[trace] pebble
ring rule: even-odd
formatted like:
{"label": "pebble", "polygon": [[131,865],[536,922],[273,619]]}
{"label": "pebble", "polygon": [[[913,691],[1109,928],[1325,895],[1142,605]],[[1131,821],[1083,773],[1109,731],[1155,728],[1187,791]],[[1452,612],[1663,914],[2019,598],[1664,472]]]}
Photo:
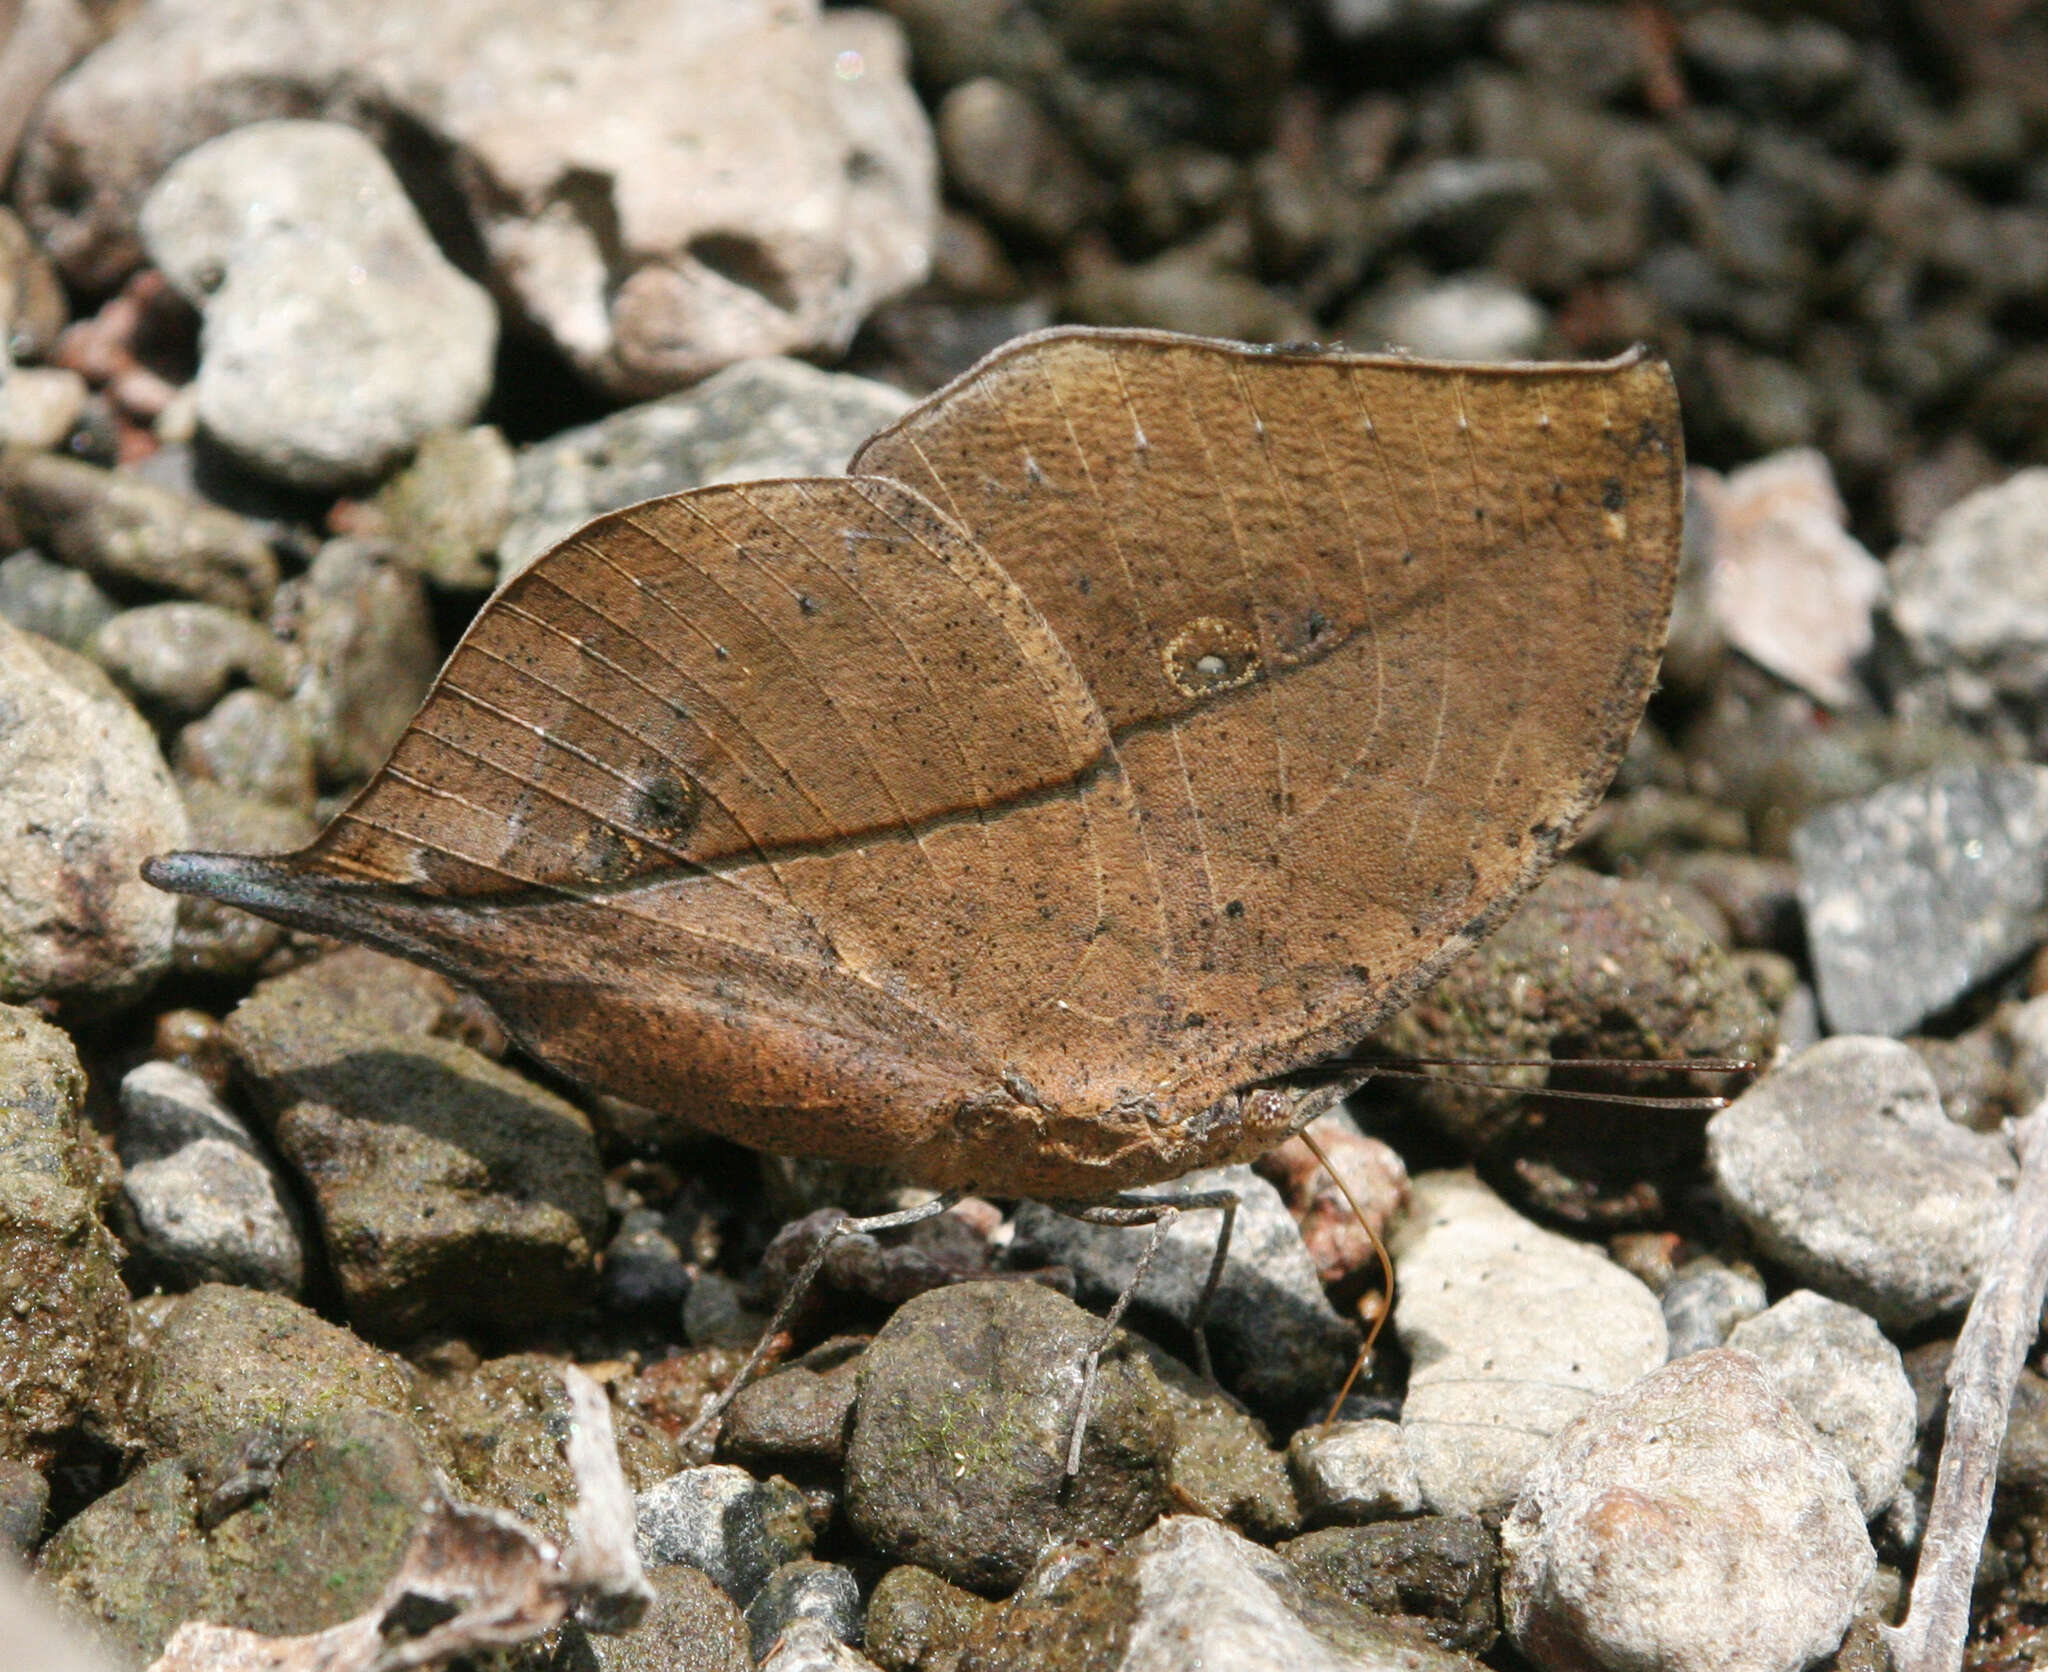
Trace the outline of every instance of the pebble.
{"label": "pebble", "polygon": [[1330,1423],[1297,1430],[1288,1444],[1288,1460],[1304,1520],[1313,1528],[1339,1523],[1354,1524],[1418,1514],[1425,1508],[1422,1490],[1401,1424],[1376,1419]]}
{"label": "pebble", "polygon": [[864,1647],[873,1658],[891,1672],[949,1672],[958,1666],[962,1650],[973,1633],[996,1611],[996,1605],[939,1577],[925,1568],[907,1564],[891,1567],[874,1586],[864,1622]]}
{"label": "pebble", "polygon": [[149,1462],[197,1455],[226,1436],[267,1427],[287,1432],[328,1416],[363,1408],[409,1419],[417,1406],[417,1380],[409,1366],[286,1296],[241,1286],[204,1284],[142,1315],[146,1357],[133,1416]]}
{"label": "pebble", "polygon": [[[0,207],[0,356],[24,365],[46,357],[68,320],[68,304],[61,279],[47,255],[11,208]],[[35,74],[35,92],[7,68],[0,75],[18,101],[15,108],[24,118],[38,95],[70,59],[73,48],[69,43],[48,58]],[[3,57],[10,60],[16,47],[32,52],[31,38],[37,31],[37,20],[30,15],[18,19]],[[0,137],[0,175],[11,162],[14,119],[9,116],[5,135]],[[58,22],[58,14],[53,7],[44,22]]]}
{"label": "pebble", "polygon": [[768,358],[732,366],[693,389],[631,408],[520,450],[516,463],[510,523],[498,545],[501,578],[509,579],[592,517],[639,501],[703,486],[760,479],[842,474],[858,445],[910,407],[911,398],[889,385],[783,358]]}
{"label": "pebble", "polygon": [[1412,290],[1398,290],[1371,300],[1367,309],[1348,315],[1341,330],[1345,340],[1365,344],[1376,338],[1395,348],[1424,358],[1481,361],[1523,360],[1535,358],[1549,324],[1543,308],[1519,288],[1488,274],[1454,277]]}
{"label": "pebble", "polygon": [[1984,1264],[2009,1235],[2016,1164],[2003,1138],[1970,1132],[1947,1119],[1933,1077],[1910,1047],[1887,1039],[1846,1035],[1824,1041],[1766,1076],[1707,1126],[1709,1166],[1723,1204],[1746,1226],[1759,1249],[1822,1294],[1859,1308],[1889,1328],[1912,1328],[1960,1310],[1971,1299]]}
{"label": "pebble", "polygon": [[[1148,1194],[1163,1198],[1182,1192],[1231,1190],[1240,1200],[1227,1260],[1208,1319],[1209,1340],[1223,1382],[1255,1409],[1292,1415],[1328,1398],[1349,1367],[1358,1342],[1357,1330],[1330,1306],[1294,1218],[1274,1187],[1246,1166],[1199,1170]],[[1105,1306],[1129,1284],[1152,1229],[1088,1225],[1035,1202],[1024,1202],[1016,1210],[1012,1262],[1058,1263],[1073,1269],[1082,1297]],[[1220,1213],[1207,1209],[1184,1213],[1170,1229],[1132,1304],[1139,1316],[1152,1312],[1184,1327],[1207,1280],[1220,1224]]]}
{"label": "pebble", "polygon": [[1689,487],[1704,516],[1709,550],[1708,596],[1715,622],[1731,644],[1774,673],[1832,707],[1852,707],[1867,701],[1856,670],[1874,645],[1873,609],[1885,591],[1885,568],[1847,531],[1847,513],[1825,455],[1813,448],[1795,448],[1755,461],[1725,476],[1699,468],[1689,473]]}
{"label": "pebble", "polygon": [[1303,1519],[1284,1454],[1272,1448],[1267,1429],[1233,1398],[1141,1336],[1128,1338],[1149,1365],[1172,1425],[1166,1480],[1167,1497],[1177,1509],[1227,1523],[1263,1542],[1299,1532]]}
{"label": "pebble", "polygon": [[1278,1188],[1297,1221],[1319,1278],[1326,1288],[1345,1283],[1360,1271],[1378,1272],[1378,1260],[1370,1234],[1352,1205],[1355,1200],[1374,1230],[1383,1237],[1392,1219],[1407,1203],[1408,1171],[1400,1155],[1383,1141],[1363,1133],[1350,1113],[1341,1106],[1314,1119],[1307,1129],[1341,1174],[1348,1196],[1301,1137],[1289,1138],[1256,1160],[1252,1166]]}
{"label": "pebble", "polygon": [[286,699],[255,688],[230,691],[203,716],[180,729],[171,750],[171,766],[181,780],[209,782],[226,790],[312,817],[318,784],[312,737],[298,710]]}
{"label": "pebble", "polygon": [[84,414],[88,396],[86,381],[70,368],[9,366],[0,354],[0,445],[49,450],[60,447]]}
{"label": "pebble", "polygon": [[[189,821],[189,845],[198,850],[264,854],[294,851],[312,841],[319,827],[309,811],[280,805],[201,779],[186,779],[179,785]],[[255,975],[291,937],[284,927],[222,903],[198,896],[179,896],[174,944],[174,968],[180,972],[227,979],[246,979]]]}
{"label": "pebble", "polygon": [[488,425],[461,430],[438,431],[425,437],[410,463],[382,488],[371,505],[381,533],[390,540],[399,561],[440,590],[458,592],[486,591],[496,581],[495,552],[510,523],[516,466],[514,452],[500,431]]}
{"label": "pebble", "polygon": [[306,1181],[348,1317],[367,1333],[401,1338],[437,1327],[528,1329],[582,1302],[594,1284],[594,1256],[605,1226],[602,1173],[589,1123],[575,1106],[460,1042],[431,1032],[457,1005],[452,986],[396,959],[351,949],[260,984],[226,1021],[227,1039],[280,1150]]}
{"label": "pebble", "polygon": [[1417,1619],[1433,1640],[1443,1646],[1483,1655],[1499,1637],[1498,1546],[1494,1532],[1476,1516],[1426,1516],[1359,1527],[1332,1527],[1306,1534],[1277,1546],[1279,1554],[1302,1571],[1312,1573],[1352,1601],[1379,1614]]}
{"label": "pebble", "polygon": [[1920,696],[1977,725],[2004,731],[2037,759],[2048,747],[2048,578],[2039,555],[2048,543],[2048,468],[2022,469],[1997,486],[1981,488],[1941,513],[1922,541],[1901,547],[1892,560],[1890,614],[1912,658]]}
{"label": "pebble", "polygon": [[423,700],[441,659],[425,585],[381,543],[343,538],[324,543],[307,572],[281,590],[272,621],[297,650],[302,668],[291,697],[312,737],[319,772],[324,780],[345,782],[366,778],[381,766]]}
{"label": "pebble", "polygon": [[2039,858],[2048,841],[2048,767],[2017,765],[1946,767],[1819,810],[1793,831],[1792,850],[1800,869],[1799,890],[1822,1007],[1835,1033],[1899,1034],[1906,1032],[2027,952],[2039,940],[2039,918],[2048,908],[2048,875]]}
{"label": "pebble", "polygon": [[288,1187],[272,1167],[242,1146],[218,1138],[201,1138],[167,1155],[130,1165],[123,1175],[120,1225],[140,1280],[180,1288],[217,1281],[295,1295],[303,1287],[306,1271],[302,1220]]}
{"label": "pebble", "polygon": [[716,1464],[686,1469],[636,1494],[637,1546],[641,1560],[652,1569],[680,1563],[701,1570],[743,1609],[752,1602],[779,1568],[808,1556],[814,1539],[802,1492],[778,1476],[760,1482],[740,1468]]}
{"label": "pebble", "polygon": [[[578,1496],[562,1443],[570,1413],[559,1359],[537,1352],[515,1353],[475,1363],[466,1351],[460,1364],[421,1377],[422,1423],[448,1456],[453,1475],[468,1498],[509,1512],[560,1545],[570,1536],[568,1512]],[[629,1488],[648,1488],[673,1475],[680,1461],[673,1438],[664,1429],[614,1399],[611,1416],[619,1462]]]}
{"label": "pebble", "polygon": [[604,1298],[607,1307],[616,1312],[660,1314],[663,1322],[675,1321],[692,1282],[681,1249],[669,1232],[664,1215],[642,1207],[626,1212],[602,1256]]}
{"label": "pebble", "polygon": [[103,624],[86,650],[145,711],[180,721],[206,713],[236,684],[246,681],[275,696],[289,694],[295,669],[286,647],[257,621],[217,605],[192,602],[166,602],[123,611]]}
{"label": "pebble", "polygon": [[[1544,1059],[1558,1042],[1571,1054],[1648,1058],[1707,1056],[1768,1060],[1775,1018],[1736,963],[1659,884],[1599,876],[1575,865],[1560,865],[1511,918],[1374,1037],[1375,1047],[1395,1056]],[[1549,1104],[1532,1123],[1528,1099],[1434,1083],[1407,1090],[1424,1115],[1546,1213],[1592,1226],[1641,1224],[1674,1185],[1684,1188],[1697,1164],[1697,1123],[1643,1119],[1640,1110]],[[1638,1094],[1657,1089],[1645,1075],[1574,1076],[1573,1086]],[[1491,1084],[1529,1091],[1545,1085],[1550,1072],[1540,1067],[1492,1072]]]}
{"label": "pebble", "polygon": [[1502,1597],[1510,1636],[1525,1655],[1546,1669],[1663,1667],[1675,1672],[1796,1672],[1836,1649],[1877,1566],[1848,1471],[1776,1392],[1756,1359],[1724,1347],[1679,1360],[1600,1401],[1550,1445],[1502,1529]]}
{"label": "pebble", "polygon": [[1101,1332],[1098,1320],[1059,1295],[1030,1283],[978,1282],[930,1291],[898,1309],[862,1356],[845,1472],[845,1511],[850,1525],[867,1543],[892,1560],[913,1560],[960,1585],[998,1593],[1015,1587],[1046,1548],[1061,1538],[1128,1538],[1166,1511],[1174,1416],[1145,1355],[1122,1343],[1105,1350],[1079,1475],[1069,1482],[1064,1466],[1080,1393],[1083,1355]]}
{"label": "pebble", "polygon": [[269,607],[278,582],[278,559],[267,542],[243,518],[125,470],[111,470],[56,454],[12,453],[0,459],[0,514],[11,514],[26,542],[114,590],[141,588],[258,615]]}
{"label": "pebble", "polygon": [[853,1413],[859,1370],[866,1337],[834,1337],[742,1389],[726,1410],[719,1438],[719,1456],[755,1469],[786,1471],[834,1468],[843,1463]]}
{"label": "pebble", "polygon": [[1652,1291],[1597,1250],[1536,1226],[1513,1211],[1469,1173],[1429,1173],[1415,1178],[1410,1216],[1393,1239],[1397,1278],[1394,1326],[1412,1365],[1401,1422],[1426,1505],[1439,1512],[1480,1513],[1509,1506],[1555,1435],[1597,1400],[1665,1362],[1667,1342],[1662,1312]]}
{"label": "pebble", "polygon": [[1897,1495],[1915,1451],[1916,1401],[1899,1352],[1868,1315],[1808,1290],[1800,1290],[1733,1328],[1726,1345],[1757,1357],[1774,1387],[1813,1427],[1850,1472],[1864,1518],[1874,1517]]}
{"label": "pebble", "polygon": [[755,1660],[766,1660],[778,1639],[800,1621],[821,1627],[840,1644],[857,1645],[861,1640],[863,1608],[859,1585],[849,1568],[804,1557],[781,1565],[766,1580],[744,1610]]}
{"label": "pebble", "polygon": [[225,1104],[213,1086],[194,1071],[167,1061],[149,1060],[130,1070],[121,1080],[119,1094],[121,1121],[117,1131],[117,1151],[125,1167],[161,1158],[202,1139],[220,1140],[255,1154],[260,1148],[246,1124]]}
{"label": "pebble", "polygon": [[1667,1328],[1669,1358],[1673,1360],[1726,1343],[1731,1329],[1764,1311],[1769,1302],[1762,1282],[1753,1270],[1732,1268],[1710,1257],[1689,1261],[1675,1271],[1659,1297]]}
{"label": "pebble", "polygon": [[119,608],[83,571],[57,563],[30,548],[0,560],[0,616],[22,630],[52,640],[67,649],[81,652],[97,631]]}
{"label": "pebble", "polygon": [[563,1665],[594,1664],[595,1672],[755,1672],[745,1623],[735,1603],[703,1574],[684,1565],[648,1569],[644,1575],[654,1594],[652,1604],[636,1628],[622,1635],[587,1633],[573,1620],[563,1627]]}
{"label": "pebble", "polygon": [[961,83],[949,90],[935,112],[936,133],[948,185],[992,220],[1046,246],[1057,247],[1102,209],[1105,192],[1059,127],[1043,113],[1029,95],[1006,81],[984,75]]}
{"label": "pebble", "polygon": [[138,866],[150,855],[186,845],[186,812],[150,728],[96,668],[68,651],[0,622],[0,1001],[56,1000],[79,1014],[111,1011],[141,998],[171,963],[176,901],[142,881]]}
{"label": "pebble", "polygon": [[872,1661],[849,1646],[822,1621],[799,1617],[774,1639],[757,1663],[762,1672],[879,1672]]}
{"label": "pebble", "polygon": [[280,119],[243,126],[185,152],[157,181],[142,207],[140,225],[151,258],[202,316],[196,414],[204,432],[253,472],[301,488],[321,491],[380,476],[433,432],[468,423],[489,393],[497,338],[497,313],[486,291],[444,260],[390,166],[363,133],[336,123]]}
{"label": "pebble", "polygon": [[[837,355],[876,302],[920,282],[928,266],[938,197],[932,130],[910,86],[901,30],[885,16],[755,0],[706,0],[679,12],[662,0],[617,0],[594,28],[588,18],[517,0],[458,0],[393,18],[377,0],[339,0],[312,13],[259,7],[146,8],[43,101],[24,145],[18,199],[71,278],[89,290],[109,287],[133,262],[135,207],[181,155],[259,112],[374,113],[383,131],[413,135],[409,147],[475,234],[492,283],[578,370],[617,396],[640,397],[692,383],[736,360],[777,353]],[[83,178],[95,186],[82,202],[65,182]]]}
{"label": "pebble", "polygon": [[49,1483],[41,1472],[25,1459],[0,1460],[0,1551],[17,1559],[29,1558],[41,1540],[50,1497]]}
{"label": "pebble", "polygon": [[0,1455],[46,1468],[85,1432],[118,1436],[131,1375],[127,1293],[118,1275],[119,1246],[98,1219],[108,1180],[83,1118],[87,1080],[69,1036],[28,1010],[0,1004],[0,1201],[0,1313],[10,1320],[0,1339]]}
{"label": "pebble", "polygon": [[1337,1588],[1214,1521],[1174,1514],[1120,1546],[1066,1545],[1051,1550],[1003,1610],[976,1633],[967,1662],[978,1672],[1194,1672],[1198,1668],[1230,1668],[1238,1672],[1380,1672],[1395,1664],[1411,1672],[1475,1672],[1479,1664],[1469,1656],[1431,1643],[1409,1623],[1387,1620],[1349,1601]]}
{"label": "pebble", "polygon": [[282,1635],[314,1632],[370,1609],[405,1554],[437,1482],[434,1457],[403,1419],[385,1411],[357,1407],[314,1414],[301,1410],[266,1428],[229,1429],[196,1441],[192,1449],[143,1468],[65,1523],[40,1553],[37,1576],[75,1616],[97,1627],[124,1665],[148,1665],[178,1625],[194,1618]]}

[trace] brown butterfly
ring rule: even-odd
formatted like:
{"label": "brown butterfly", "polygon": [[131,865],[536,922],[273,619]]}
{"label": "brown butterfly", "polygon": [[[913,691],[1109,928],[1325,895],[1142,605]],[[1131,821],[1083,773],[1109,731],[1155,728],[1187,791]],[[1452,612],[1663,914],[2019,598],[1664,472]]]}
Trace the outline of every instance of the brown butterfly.
{"label": "brown butterfly", "polygon": [[425,962],[480,990],[528,1049],[582,1082],[770,1150],[889,1165],[935,1187],[1086,1200],[1263,1152],[1335,1093],[1284,1078],[1355,1043],[1487,932],[1536,881],[1604,789],[1653,685],[1679,553],[1682,442],[1669,372],[1638,354],[1599,364],[1480,366],[1231,344],[1146,331],[1056,329],[1013,341],[862,446],[847,476],[693,490],[598,518],[515,579],[478,615],[387,765],[308,849],[285,857],[177,854],[150,862],[151,880]]}

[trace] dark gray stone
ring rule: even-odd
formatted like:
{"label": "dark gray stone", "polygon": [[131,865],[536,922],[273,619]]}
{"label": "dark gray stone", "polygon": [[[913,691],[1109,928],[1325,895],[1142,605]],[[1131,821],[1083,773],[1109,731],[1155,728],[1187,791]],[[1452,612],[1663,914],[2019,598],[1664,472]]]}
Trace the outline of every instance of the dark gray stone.
{"label": "dark gray stone", "polygon": [[680,1247],[667,1231],[664,1215],[641,1207],[627,1212],[603,1254],[603,1290],[606,1306],[619,1313],[661,1313],[665,1320],[676,1319],[692,1282]]}
{"label": "dark gray stone", "polygon": [[2048,767],[2014,766],[1945,768],[1815,812],[1794,832],[1791,845],[1800,869],[1800,894],[1823,1012],[1835,1032],[1900,1035],[2036,945],[2048,902]]}
{"label": "dark gray stone", "polygon": [[567,1670],[594,1666],[596,1672],[753,1672],[745,1621],[735,1603],[703,1573],[686,1566],[648,1568],[645,1575],[655,1597],[642,1621],[631,1631],[619,1636],[588,1633],[574,1621],[563,1627],[564,1653],[556,1665]]}
{"label": "dark gray stone", "polygon": [[[1203,1170],[1144,1193],[1164,1199],[1181,1192],[1231,1189],[1241,1198],[1227,1260],[1207,1326],[1220,1378],[1254,1408],[1291,1418],[1331,1391],[1347,1370],[1358,1341],[1356,1329],[1330,1306],[1295,1221],[1276,1189],[1246,1166]],[[1152,1229],[1088,1225],[1040,1204],[1025,1202],[1016,1212],[1013,1260],[1064,1264],[1074,1270],[1081,1295],[1094,1304],[1107,1304],[1129,1284]],[[1221,1222],[1217,1211],[1185,1212],[1170,1230],[1132,1304],[1141,1319],[1147,1310],[1185,1326],[1206,1280]]]}
{"label": "dark gray stone", "polygon": [[117,606],[88,575],[69,565],[53,562],[36,550],[23,550],[0,561],[0,616],[24,631],[34,633],[81,653],[98,629],[117,612]]}

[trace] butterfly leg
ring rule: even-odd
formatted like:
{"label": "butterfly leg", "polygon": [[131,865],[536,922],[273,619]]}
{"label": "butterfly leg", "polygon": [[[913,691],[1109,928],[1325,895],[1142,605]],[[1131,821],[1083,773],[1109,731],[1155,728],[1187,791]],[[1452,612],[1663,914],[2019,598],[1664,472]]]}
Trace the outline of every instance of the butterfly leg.
{"label": "butterfly leg", "polygon": [[682,1435],[678,1445],[685,1455],[697,1436],[714,1425],[735,1397],[749,1384],[817,1278],[834,1243],[844,1236],[875,1233],[907,1227],[940,1216],[960,1200],[960,1192],[949,1192],[915,1207],[863,1218],[843,1217],[827,1227],[783,1294],[775,1313],[741,1369]]}
{"label": "butterfly leg", "polygon": [[1222,1222],[1204,1286],[1186,1322],[1192,1331],[1200,1374],[1215,1381],[1206,1335],[1206,1321],[1226,1263],[1239,1197],[1232,1191],[1187,1192],[1173,1198],[1153,1198],[1124,1194],[1109,1203],[1088,1204],[1049,1202],[1056,1211],[1086,1223],[1124,1227],[1153,1226],[1152,1232],[1127,1283],[1114,1300],[1097,1337],[1085,1355],[1081,1398],[1070,1442],[1066,1471],[1070,1477],[1078,1472],[1086,1430],[1093,1411],[1101,1353],[1108,1347],[1132,1298],[1145,1279],[1170,1230],[1184,1211],[1220,1209]]}

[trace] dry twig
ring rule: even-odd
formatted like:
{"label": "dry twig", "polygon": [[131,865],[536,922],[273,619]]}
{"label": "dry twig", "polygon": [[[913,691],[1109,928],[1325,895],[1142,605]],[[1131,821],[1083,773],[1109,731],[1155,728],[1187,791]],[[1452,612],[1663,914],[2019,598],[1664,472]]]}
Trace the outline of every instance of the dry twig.
{"label": "dry twig", "polygon": [[1963,1662],[1973,1584],[1990,1511],[2012,1394],[2026,1355],[2038,1332],[2048,1279],[2048,1099],[2012,1130],[2021,1170],[2015,1194],[2012,1236],[1988,1267],[1967,1315],[1948,1368],[1949,1401],[1945,1437],[1908,1612],[1901,1626],[1881,1630],[1896,1672],[1957,1672]]}

